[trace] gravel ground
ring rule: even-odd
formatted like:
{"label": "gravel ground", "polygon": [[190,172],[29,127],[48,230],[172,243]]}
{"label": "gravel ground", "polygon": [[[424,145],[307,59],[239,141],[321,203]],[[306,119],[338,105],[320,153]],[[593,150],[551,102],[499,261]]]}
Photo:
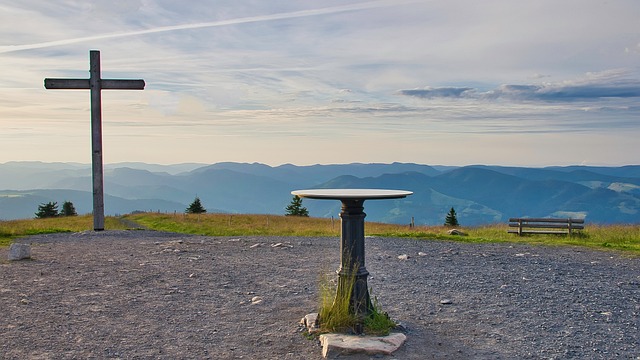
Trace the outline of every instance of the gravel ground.
{"label": "gravel ground", "polygon": [[[32,244],[32,261],[7,262],[7,247],[0,250],[0,358],[7,359],[322,359],[318,341],[304,338],[297,321],[317,308],[317,289],[321,275],[334,272],[339,262],[338,238],[256,237],[200,237],[140,230],[92,232],[35,236],[20,240]],[[513,244],[478,244],[386,238],[366,238],[369,285],[382,308],[407,328],[407,342],[390,359],[640,359],[640,258],[570,247],[548,247]]]}

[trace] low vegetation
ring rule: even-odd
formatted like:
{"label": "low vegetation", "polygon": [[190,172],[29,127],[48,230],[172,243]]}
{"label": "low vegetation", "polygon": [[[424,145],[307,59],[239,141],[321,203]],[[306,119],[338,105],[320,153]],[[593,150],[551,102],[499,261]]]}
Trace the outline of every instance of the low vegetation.
{"label": "low vegetation", "polygon": [[355,332],[355,327],[358,320],[357,316],[349,311],[350,296],[352,291],[355,279],[354,277],[350,278],[346,283],[347,285],[341,293],[336,292],[338,287],[337,282],[338,280],[335,274],[330,275],[326,274],[320,281],[319,292],[319,303],[318,320],[321,332]]}
{"label": "low vegetation", "polygon": [[[353,288],[356,280],[354,275],[357,271],[357,266],[355,266],[350,275],[341,279],[336,277],[335,272],[331,274],[326,273],[320,281],[319,292],[319,303],[318,320],[321,333],[335,332],[346,333],[363,333],[369,335],[383,336],[387,334],[398,325],[381,309],[378,303],[377,298],[373,297],[371,313],[362,319],[359,319],[350,308],[350,304]],[[342,291],[338,291],[338,283],[342,281]]]}
{"label": "low vegetation", "polygon": [[[93,218],[90,214],[82,216],[56,217],[37,219],[14,220],[8,221],[0,221],[0,246],[8,246],[14,238],[32,235],[68,232],[78,232],[93,229]],[[117,218],[108,216],[105,220],[105,227],[108,229],[124,229],[128,228]]]}
{"label": "low vegetation", "polygon": [[[114,217],[105,217],[105,229],[126,229],[133,222],[153,230],[213,236],[240,236],[244,235],[265,236],[340,236],[340,218],[331,219],[295,216],[219,214],[172,214],[143,213]],[[415,226],[374,223],[367,222],[365,230],[367,236],[392,237],[403,237],[428,240],[434,239],[481,243],[486,242],[510,242],[557,246],[564,245],[581,246],[601,249],[618,250],[640,254],[640,224],[622,225],[597,225],[586,223],[585,230],[577,232],[570,237],[565,235],[526,235],[521,237],[507,233],[508,228],[506,224],[496,224],[476,227],[460,228],[467,236],[448,235],[449,227],[439,226]],[[0,221],[0,244],[7,245],[15,237],[46,233],[83,231],[92,229],[92,216],[79,216],[7,221]]]}

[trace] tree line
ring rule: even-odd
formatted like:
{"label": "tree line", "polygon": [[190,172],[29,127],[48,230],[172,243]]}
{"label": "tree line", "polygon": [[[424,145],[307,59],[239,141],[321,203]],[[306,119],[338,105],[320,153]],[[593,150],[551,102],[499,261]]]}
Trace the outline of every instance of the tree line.
{"label": "tree line", "polygon": [[[302,206],[302,198],[294,195],[290,203],[285,209],[285,216],[296,216],[309,217],[309,213],[306,207]],[[195,214],[206,213],[206,210],[202,204],[200,199],[197,196],[194,200],[184,212],[190,214]],[[451,227],[455,227],[460,225],[457,218],[457,215],[454,208],[452,207],[445,217],[444,226]]]}
{"label": "tree line", "polygon": [[35,214],[37,218],[49,218],[63,216],[77,216],[76,210],[72,202],[68,201],[65,201],[62,206],[62,208],[59,212],[57,202],[50,202],[41,204],[38,206],[38,210]]}
{"label": "tree line", "polygon": [[[62,216],[77,216],[76,210],[72,202],[66,201],[62,204],[62,208],[59,212],[57,202],[49,202],[38,206],[38,210],[35,214],[37,218],[48,218]],[[308,217],[309,215],[308,210],[302,204],[302,199],[297,196],[293,196],[291,202],[286,208],[285,216],[297,216]],[[185,213],[192,214],[201,214],[207,211],[202,204],[201,200],[196,196],[193,202],[186,208]],[[453,207],[452,207],[446,217],[444,225],[450,227],[459,225],[457,218],[457,215]]]}
{"label": "tree line", "polygon": [[[294,195],[291,202],[286,208],[285,216],[299,216],[308,217],[309,215],[308,211],[302,204],[302,199]],[[190,214],[197,214],[206,213],[206,210],[202,204],[201,200],[196,196],[193,202],[186,208],[185,213]]]}

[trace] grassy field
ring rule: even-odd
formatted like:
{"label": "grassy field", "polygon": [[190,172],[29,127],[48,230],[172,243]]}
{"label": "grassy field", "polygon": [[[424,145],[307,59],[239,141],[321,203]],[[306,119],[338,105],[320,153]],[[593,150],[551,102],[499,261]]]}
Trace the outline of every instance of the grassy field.
{"label": "grassy field", "polygon": [[[41,234],[84,231],[93,229],[93,217],[90,215],[82,216],[60,217],[53,218],[39,219],[12,220],[10,221],[0,221],[0,246],[5,246],[11,243],[14,238],[18,237]],[[127,227],[121,222],[119,218],[111,217],[105,218],[105,228],[110,229],[126,229]]]}
{"label": "grassy field", "polygon": [[[144,213],[105,218],[105,228],[109,230],[130,228],[132,222],[153,230],[213,236],[327,236],[338,237],[340,233],[340,219],[293,217],[270,215],[205,214],[199,215]],[[508,226],[504,224],[460,228],[467,236],[447,235],[448,227],[417,226],[412,229],[405,225],[397,225],[367,222],[365,228],[366,236],[397,237],[404,237],[428,240],[437,239],[470,242],[513,242],[554,246],[569,245],[603,249],[618,250],[640,254],[640,224],[632,225],[609,225],[605,226],[586,224],[586,229],[570,237],[565,235],[529,235],[520,237],[507,233]],[[61,218],[6,221],[0,222],[0,245],[8,245],[15,237],[46,233],[84,231],[92,229],[92,216],[79,216]]]}

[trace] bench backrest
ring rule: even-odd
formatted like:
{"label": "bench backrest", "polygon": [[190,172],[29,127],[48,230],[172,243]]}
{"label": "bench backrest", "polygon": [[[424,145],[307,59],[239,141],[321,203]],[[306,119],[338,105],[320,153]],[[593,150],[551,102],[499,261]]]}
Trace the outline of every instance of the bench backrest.
{"label": "bench backrest", "polygon": [[585,220],[583,219],[561,218],[510,218],[508,222],[524,223],[522,224],[529,223],[557,223],[574,224],[572,223],[579,224],[584,224]]}

